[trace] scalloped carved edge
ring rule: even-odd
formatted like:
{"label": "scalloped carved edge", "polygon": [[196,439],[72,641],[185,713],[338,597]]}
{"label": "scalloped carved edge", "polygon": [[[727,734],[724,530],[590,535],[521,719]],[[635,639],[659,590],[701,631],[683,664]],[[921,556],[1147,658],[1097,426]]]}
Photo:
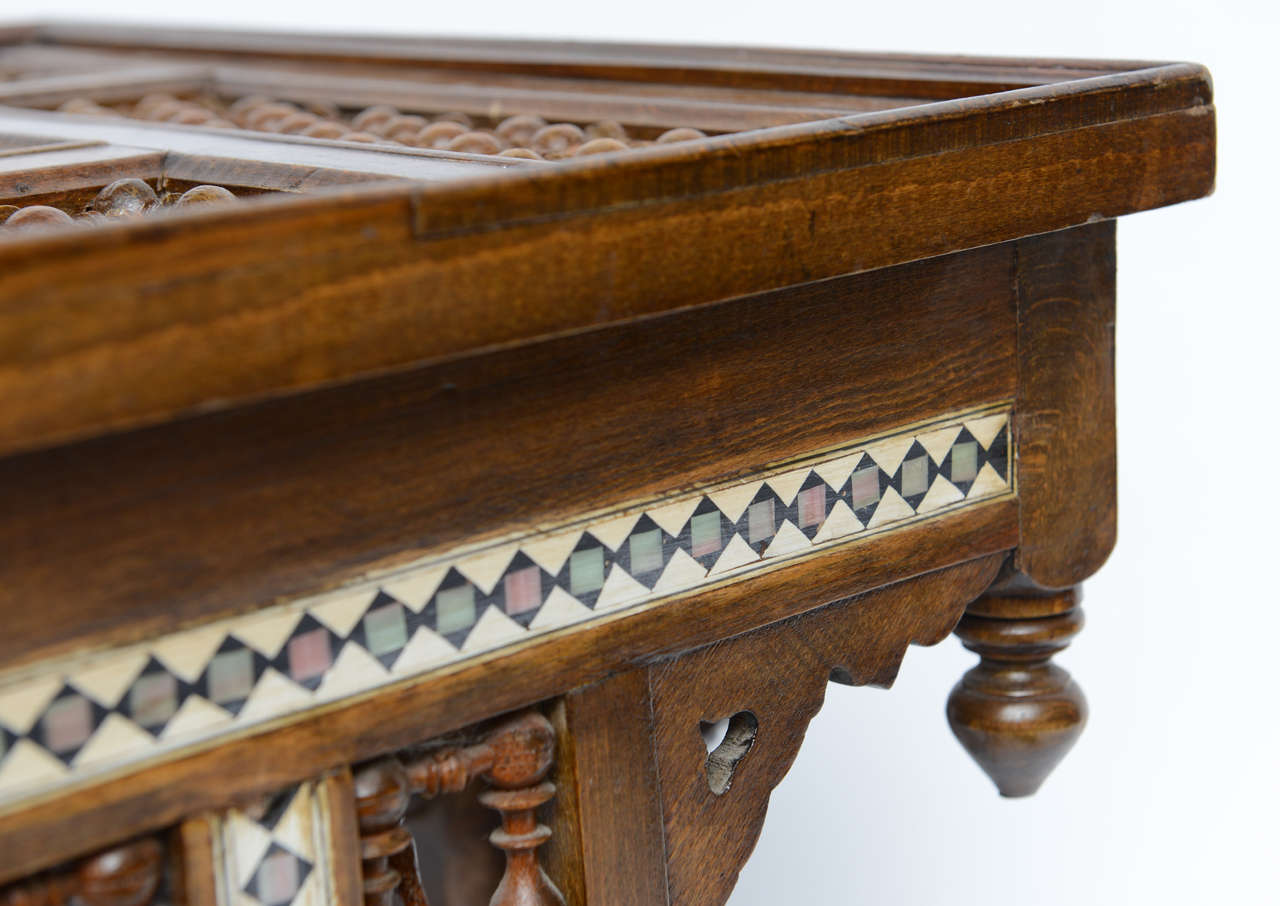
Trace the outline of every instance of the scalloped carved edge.
{"label": "scalloped carved edge", "polygon": [[[670,904],[721,904],[727,899],[758,840],[772,791],[788,771],[800,749],[809,722],[823,704],[827,681],[888,687],[894,682],[908,644],[933,645],[947,637],[968,605],[991,584],[1005,556],[1000,554],[957,565],[845,600],[762,629],[702,648],[649,668],[655,758],[660,782]],[[712,792],[706,776],[706,750],[698,725],[723,719],[746,710],[758,716],[759,728],[751,749],[736,766],[731,788],[721,796]]]}

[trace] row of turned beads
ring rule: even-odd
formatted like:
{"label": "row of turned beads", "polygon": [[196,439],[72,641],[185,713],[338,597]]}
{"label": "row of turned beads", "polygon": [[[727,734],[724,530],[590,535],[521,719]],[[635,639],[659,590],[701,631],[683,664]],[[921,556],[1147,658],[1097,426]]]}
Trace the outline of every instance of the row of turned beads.
{"label": "row of turned beads", "polygon": [[583,126],[567,122],[549,122],[533,113],[508,116],[492,128],[479,127],[467,113],[447,112],[428,117],[403,111],[388,105],[376,105],[362,111],[347,121],[335,104],[324,102],[294,103],[257,95],[243,97],[224,107],[214,101],[181,99],[159,92],[145,96],[130,108],[115,109],[86,98],[72,98],[58,108],[62,112],[86,115],[127,116],[151,121],[219,128],[235,128],[364,143],[375,143],[535,160],[555,160],[705,138],[703,131],[686,127],[670,128],[652,141],[632,137],[624,125],[605,119]]}
{"label": "row of turned beads", "polygon": [[237,196],[221,186],[200,185],[180,193],[172,192],[159,194],[143,180],[136,178],[124,178],[113,182],[101,190],[84,210],[73,216],[58,208],[47,205],[0,205],[0,231],[5,233],[78,224],[89,225],[116,220],[136,218],[161,210],[235,201]]}

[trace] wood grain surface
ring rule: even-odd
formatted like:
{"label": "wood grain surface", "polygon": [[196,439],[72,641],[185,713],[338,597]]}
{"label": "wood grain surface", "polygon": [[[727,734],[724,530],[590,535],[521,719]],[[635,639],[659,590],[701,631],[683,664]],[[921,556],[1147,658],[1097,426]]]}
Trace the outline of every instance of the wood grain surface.
{"label": "wood grain surface", "polygon": [[868,538],[849,556],[836,549],[819,557],[791,562],[748,582],[720,586],[620,618],[541,637],[536,642],[476,658],[425,683],[413,680],[321,709],[286,724],[263,727],[161,764],[140,767],[72,790],[78,820],[68,823],[65,797],[48,798],[0,815],[0,839],[6,842],[5,858],[0,864],[1,883],[102,845],[104,834],[122,838],[246,796],[274,791],[320,772],[405,747],[502,712],[533,704],[631,667],[756,628],[852,594],[1014,547],[1017,541],[1017,504],[1007,498],[963,511],[946,520],[926,520],[898,531]]}
{"label": "wood grain surface", "polygon": [[[0,482],[10,517],[0,522],[0,611],[7,615],[0,660],[12,665],[81,647],[128,641],[194,621],[255,608],[441,548],[757,470],[759,466],[957,410],[1007,400],[1015,394],[1015,333],[1011,246],[1001,246],[738,300],[187,420],[41,453],[0,460]],[[29,589],[41,589],[41,612],[22,606]]]}
{"label": "wood grain surface", "polygon": [[[569,798],[572,810],[558,818],[554,859],[547,865],[575,903],[716,905],[726,900],[760,832],[772,790],[785,775],[801,745],[807,725],[822,704],[830,676],[849,684],[891,686],[908,644],[933,645],[947,636],[967,603],[988,587],[1004,557],[995,554],[855,597],[622,674],[567,695],[561,708],[571,741],[565,741],[557,777],[562,799]],[[759,727],[746,754],[736,763],[728,789],[717,794],[709,786],[707,751],[699,727],[745,712],[752,714]]]}
{"label": "wood grain surface", "polygon": [[1175,67],[727,136],[604,159],[587,159],[423,188],[372,188],[331,197],[263,202],[249,222],[240,212],[208,212],[197,235],[148,222],[76,237],[76,256],[68,260],[69,237],[31,238],[0,244],[0,391],[16,403],[0,412],[0,450],[10,452],[154,421],[182,413],[656,313],[1044,232],[1197,197],[1212,188],[1214,121],[1207,75],[1199,66]]}
{"label": "wood grain surface", "polygon": [[[1069,589],[1101,565],[1115,541],[1114,217],[1207,195],[1215,182],[1215,113],[1209,73],[1196,64],[955,58],[778,50],[201,32],[68,24],[0,28],[1,203],[79,206],[120,175],[183,188],[206,181],[252,196],[234,205],[77,230],[0,234],[0,666],[14,672],[51,657],[123,644],[324,591],[431,553],[753,473],[781,461],[979,406],[1012,403],[1017,492],[506,648],[72,785],[0,812],[0,884],[151,834],[167,833],[183,869],[172,892],[188,906],[210,906],[207,815],[310,778],[328,778],[341,905],[360,902],[358,816],[350,767],[519,709],[540,708],[559,730],[554,834],[544,856],[571,902],[723,903],[756,841],[771,792],[791,764],[829,680],[888,686],[908,644],[938,642],[1005,563],[995,594],[974,607],[961,633],[985,658],[954,701],[952,721],[1007,793],[1028,791],[1083,721],[1083,699],[1047,658],[1080,625]],[[697,126],[710,137],[547,163],[255,132],[54,112],[66,100],[127,104],[158,90],[225,104],[238,95],[273,92],[347,117],[369,103],[495,120],[512,111],[627,122],[642,142],[669,125]],[[1005,669],[1030,657],[1047,686],[1035,721],[1004,720],[1003,702],[1030,689]],[[519,840],[545,788],[488,795]],[[727,717],[729,741],[709,753],[699,729]],[[1029,771],[1019,734],[1043,741]]]}
{"label": "wood grain surface", "polygon": [[546,868],[571,903],[612,903],[661,904],[667,902],[666,858],[660,781],[655,757],[648,668],[639,668],[614,675],[597,684],[574,690],[562,698],[556,707],[559,749],[556,761],[557,806],[552,814],[554,833],[547,847]]}
{"label": "wood grain surface", "polygon": [[1026,581],[1047,589],[1071,588],[1098,570],[1114,547],[1117,531],[1115,405],[1115,224],[1111,222],[1020,242],[1016,247],[1018,280],[1019,374],[1015,421],[1021,513],[1021,540],[1011,566]]}

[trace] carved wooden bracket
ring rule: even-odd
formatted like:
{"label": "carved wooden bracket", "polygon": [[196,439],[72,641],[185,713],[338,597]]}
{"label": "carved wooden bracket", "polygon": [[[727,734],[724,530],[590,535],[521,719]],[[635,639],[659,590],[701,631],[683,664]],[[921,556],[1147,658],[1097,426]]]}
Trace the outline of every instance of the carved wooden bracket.
{"label": "carved wooden bracket", "polygon": [[[626,901],[713,904],[725,902],[758,838],[772,792],[795,759],[808,724],[823,702],[827,681],[888,687],[894,680],[908,644],[932,645],[946,638],[968,603],[990,585],[1004,556],[996,555],[945,569],[837,603],[622,676],[567,697],[559,720],[564,720],[563,747],[557,759],[563,812],[577,817],[578,829],[559,826],[551,856],[575,903],[608,900],[620,883],[637,894]],[[701,729],[728,719],[724,740],[709,753]],[[644,864],[653,858],[667,869],[659,878]]]}

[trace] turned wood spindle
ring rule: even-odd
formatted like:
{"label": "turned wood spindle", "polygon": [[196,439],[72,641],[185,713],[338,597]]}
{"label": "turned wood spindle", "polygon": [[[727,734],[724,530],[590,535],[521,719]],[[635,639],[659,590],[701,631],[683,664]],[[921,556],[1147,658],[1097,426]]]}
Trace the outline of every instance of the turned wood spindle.
{"label": "turned wood spindle", "polygon": [[353,776],[360,836],[364,899],[366,906],[394,906],[397,891],[406,906],[426,906],[426,898],[421,886],[413,840],[403,821],[410,802],[411,784],[404,766],[393,757],[386,757],[362,766]]}
{"label": "turned wood spindle", "polygon": [[486,740],[493,754],[492,764],[482,777],[493,787],[479,796],[481,803],[500,812],[502,826],[491,834],[490,841],[506,855],[506,868],[502,879],[490,902],[490,906],[564,906],[564,898],[539,865],[535,850],[551,837],[550,829],[536,820],[535,810],[555,796],[555,785],[545,779],[552,763],[554,751],[554,732],[548,720],[539,712],[527,711],[495,728]]}
{"label": "turned wood spindle", "polygon": [[555,786],[545,780],[553,759],[554,737],[550,723],[540,712],[530,710],[498,723],[476,744],[384,758],[361,767],[354,776],[360,829],[366,906],[393,906],[397,890],[406,906],[426,906],[413,843],[404,820],[412,793],[428,798],[462,791],[477,776],[493,787],[479,796],[482,803],[500,812],[503,826],[491,833],[491,842],[506,854],[506,872],[491,900],[491,906],[564,906],[563,897],[538,864],[535,850],[550,837],[550,829],[536,821],[535,810],[554,796]]}
{"label": "turned wood spindle", "polygon": [[65,906],[74,898],[86,906],[148,906],[159,888],[163,867],[163,847],[155,838],[143,838],[108,849],[82,860],[72,867],[36,876],[0,890],[0,906]]}
{"label": "turned wood spindle", "polygon": [[152,838],[146,838],[104,851],[82,862],[77,871],[79,897],[88,906],[146,906],[154,897],[161,879],[163,852],[160,842]]}
{"label": "turned wood spindle", "polygon": [[989,594],[971,604],[955,631],[965,646],[982,657],[978,665],[969,670],[951,691],[947,705],[948,721],[958,740],[993,781],[1003,797],[1021,797],[1033,794],[1079,738],[1088,715],[1085,697],[1068,672],[1050,661],[1051,657],[1064,649],[1084,625],[1078,587],[1059,592],[1033,595]]}

